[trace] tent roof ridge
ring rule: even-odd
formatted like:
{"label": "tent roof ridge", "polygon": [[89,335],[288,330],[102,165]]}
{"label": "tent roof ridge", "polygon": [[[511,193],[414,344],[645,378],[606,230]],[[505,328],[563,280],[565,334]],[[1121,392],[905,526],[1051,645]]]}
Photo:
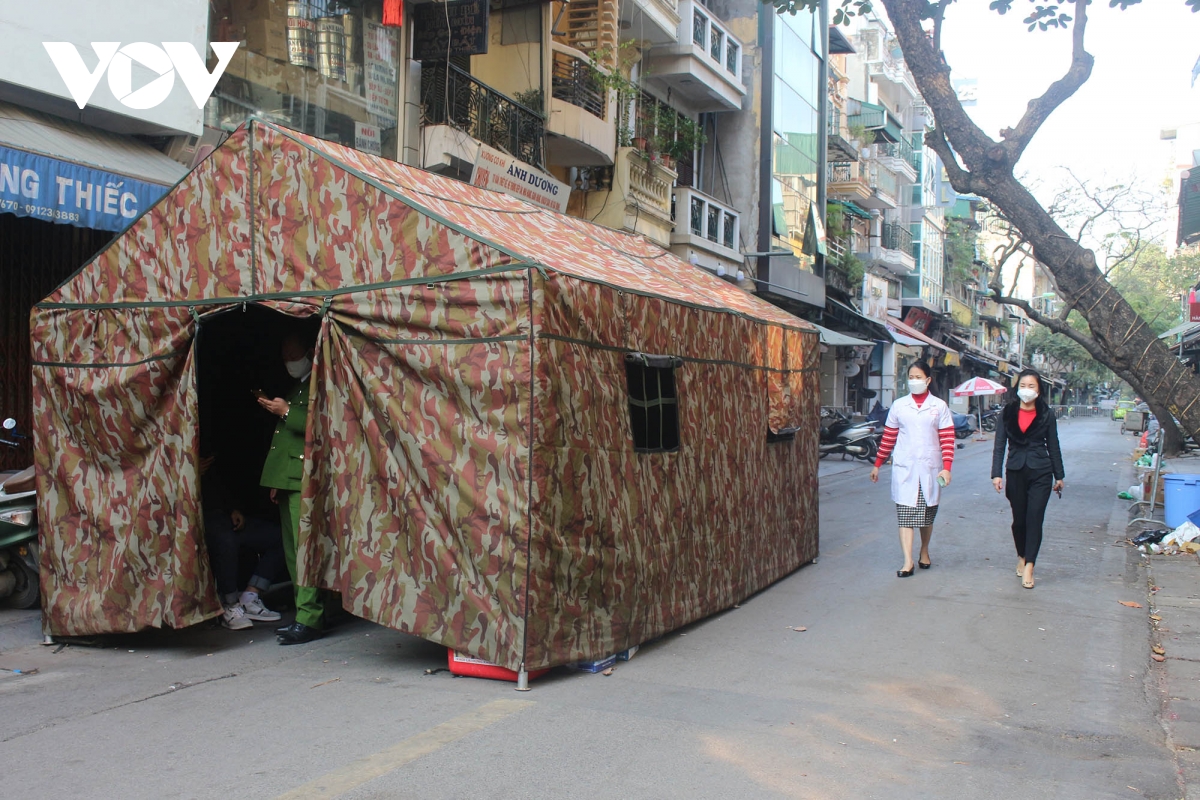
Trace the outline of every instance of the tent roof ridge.
{"label": "tent roof ridge", "polygon": [[373,175],[368,174],[331,154],[319,150],[295,135],[292,131],[277,124],[254,117],[251,121],[264,125],[290,139],[319,157],[337,165],[342,169],[369,184],[393,198],[469,239],[489,247],[512,258],[525,262],[534,262],[536,259],[503,246],[464,226],[450,220],[401,193],[388,181],[384,181]]}

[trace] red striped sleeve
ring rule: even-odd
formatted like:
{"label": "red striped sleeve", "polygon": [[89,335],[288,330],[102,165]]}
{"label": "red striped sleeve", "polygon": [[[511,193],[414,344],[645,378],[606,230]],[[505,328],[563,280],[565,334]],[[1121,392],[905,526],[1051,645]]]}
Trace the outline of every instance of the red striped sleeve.
{"label": "red striped sleeve", "polygon": [[950,472],[952,465],[955,453],[955,429],[951,427],[939,429],[939,437],[942,453],[943,469]]}
{"label": "red striped sleeve", "polygon": [[876,467],[881,467],[886,461],[891,454],[896,442],[898,433],[898,428],[890,427],[885,427],[879,447],[875,464]]}

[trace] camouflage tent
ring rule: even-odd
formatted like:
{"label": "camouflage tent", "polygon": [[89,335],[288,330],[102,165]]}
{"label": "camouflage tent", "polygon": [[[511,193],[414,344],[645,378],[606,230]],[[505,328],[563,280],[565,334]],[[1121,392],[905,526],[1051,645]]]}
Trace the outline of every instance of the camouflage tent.
{"label": "camouflage tent", "polygon": [[[613,653],[729,606],[817,556],[818,337],[810,326],[643,240],[256,120],[240,129],[156,205],[34,310],[35,407],[45,618],[49,633],[77,635],[190,625],[220,613],[204,550],[198,499],[195,334],[207,315],[234,304],[257,303],[297,316],[321,315],[301,521],[300,570],[312,584],[337,590],[353,614],[513,668],[534,668]],[[668,366],[674,381],[679,443],[674,453],[635,450],[628,364]]]}

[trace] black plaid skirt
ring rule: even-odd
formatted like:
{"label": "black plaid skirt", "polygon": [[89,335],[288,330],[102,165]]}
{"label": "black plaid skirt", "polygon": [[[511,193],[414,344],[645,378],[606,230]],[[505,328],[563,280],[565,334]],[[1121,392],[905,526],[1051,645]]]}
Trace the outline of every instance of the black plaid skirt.
{"label": "black plaid skirt", "polygon": [[895,505],[897,509],[899,527],[915,528],[931,526],[934,522],[938,509],[938,505],[927,506],[921,486],[919,486],[916,508],[899,504]]}

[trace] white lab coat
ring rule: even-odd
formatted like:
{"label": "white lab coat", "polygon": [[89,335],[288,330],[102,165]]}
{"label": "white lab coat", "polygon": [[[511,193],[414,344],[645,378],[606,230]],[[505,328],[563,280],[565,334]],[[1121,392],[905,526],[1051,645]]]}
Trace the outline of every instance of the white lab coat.
{"label": "white lab coat", "polygon": [[918,498],[918,486],[922,490],[927,506],[939,505],[940,489],[936,478],[942,467],[942,455],[938,429],[953,427],[953,419],[946,402],[930,394],[919,408],[910,395],[895,401],[888,414],[885,425],[898,429],[897,440],[892,453],[891,487],[893,501],[899,505],[916,507]]}

